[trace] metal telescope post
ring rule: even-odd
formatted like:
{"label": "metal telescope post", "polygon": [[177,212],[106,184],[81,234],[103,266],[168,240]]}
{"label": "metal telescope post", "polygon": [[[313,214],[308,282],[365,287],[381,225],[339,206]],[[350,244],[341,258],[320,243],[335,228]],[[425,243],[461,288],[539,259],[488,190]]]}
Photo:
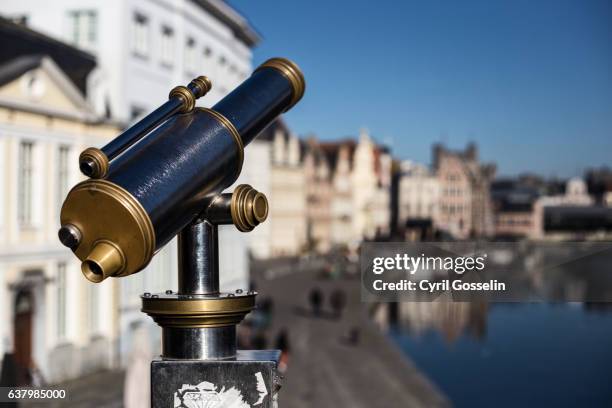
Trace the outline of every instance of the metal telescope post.
{"label": "metal telescope post", "polygon": [[144,270],[156,253],[175,236],[179,237],[178,291],[142,295],[142,308],[162,329],[162,353],[151,364],[151,407],[208,408],[276,407],[276,396],[279,385],[277,368],[280,351],[237,351],[236,327],[255,306],[256,292],[240,290],[230,293],[221,293],[219,284],[218,225],[232,224],[242,232],[249,232],[268,217],[268,202],[265,196],[248,185],[238,185],[232,193],[221,193],[240,176],[244,159],[244,148],[281,114],[292,108],[303,96],[305,89],[304,77],[297,65],[285,58],[272,58],[263,63],[237,87],[211,108],[195,107],[196,101],[212,88],[207,77],[197,77],[186,86],[179,86],[170,91],[169,100],[102,148],[89,147],[79,157],[79,169],[90,178],[73,186],[61,207],[59,238],[81,261],[81,271],[88,281],[99,283],[108,278],[124,277]]}
{"label": "metal telescope post", "polygon": [[237,289],[234,293],[220,293],[219,288],[218,238],[218,225],[233,224],[241,231],[247,232],[266,219],[268,212],[268,203],[265,196],[247,185],[239,185],[232,194],[223,194],[213,198],[200,218],[180,232],[178,242],[178,293],[168,291],[163,294],[146,294],[142,297],[143,311],[151,316],[162,328],[162,355],[151,363],[151,404],[153,408],[173,406],[178,407],[221,407],[237,393],[243,399],[244,406],[270,407],[276,406],[276,392],[280,386],[280,378],[277,372],[279,350],[236,350],[236,326],[254,306],[256,292]]}

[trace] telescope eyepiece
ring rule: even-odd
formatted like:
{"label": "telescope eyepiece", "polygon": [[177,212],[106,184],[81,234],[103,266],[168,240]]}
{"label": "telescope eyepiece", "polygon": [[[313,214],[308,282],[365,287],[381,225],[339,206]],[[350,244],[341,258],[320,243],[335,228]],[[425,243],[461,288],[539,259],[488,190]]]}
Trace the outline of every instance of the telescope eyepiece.
{"label": "telescope eyepiece", "polygon": [[81,268],[82,272],[87,279],[94,283],[98,283],[110,276],[113,276],[121,272],[125,265],[124,255],[120,249],[110,241],[100,241],[94,245],[93,249],[82,263]]}
{"label": "telescope eyepiece", "polygon": [[86,176],[91,177],[96,171],[96,164],[91,158],[87,157],[83,158],[81,162],[79,163],[79,167],[82,173]]}

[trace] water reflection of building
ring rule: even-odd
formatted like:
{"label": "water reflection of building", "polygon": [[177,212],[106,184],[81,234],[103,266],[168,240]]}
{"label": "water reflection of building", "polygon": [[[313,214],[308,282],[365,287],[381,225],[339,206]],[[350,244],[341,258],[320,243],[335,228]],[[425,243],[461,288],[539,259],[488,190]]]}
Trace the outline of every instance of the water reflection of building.
{"label": "water reflection of building", "polygon": [[[117,361],[118,315],[115,307],[119,294],[117,282],[109,281],[97,286],[82,278],[78,260],[57,241],[60,206],[70,187],[81,179],[76,163],[79,152],[87,146],[104,144],[118,132],[116,125],[101,121],[89,106],[77,84],[96,66],[93,56],[19,26],[3,21],[0,35],[6,39],[18,32],[21,41],[11,41],[11,48],[17,57],[0,65],[0,191],[4,192],[0,204],[0,358],[7,352],[13,352],[19,365],[30,370],[38,380],[55,382],[111,366]],[[71,66],[67,73],[46,55],[62,56]],[[34,53],[26,56],[25,51]]]}
{"label": "water reflection of building", "polygon": [[469,335],[477,339],[485,339],[487,327],[488,304],[484,302],[457,302],[442,300],[430,302],[403,302],[379,304],[379,311],[375,316],[375,321],[382,326],[392,325],[401,330],[409,333],[418,336],[430,331],[438,332],[449,342],[453,342],[463,335]]}

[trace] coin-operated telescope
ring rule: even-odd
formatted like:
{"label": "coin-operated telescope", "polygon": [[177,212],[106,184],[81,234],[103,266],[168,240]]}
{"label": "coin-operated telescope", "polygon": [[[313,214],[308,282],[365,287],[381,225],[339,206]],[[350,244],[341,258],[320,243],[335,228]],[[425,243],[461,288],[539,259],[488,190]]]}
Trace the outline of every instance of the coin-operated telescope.
{"label": "coin-operated telescope", "polygon": [[70,191],[62,207],[59,238],[82,262],[82,272],[88,280],[98,283],[109,277],[124,277],[138,272],[147,266],[157,251],[177,235],[179,248],[178,291],[142,296],[142,309],[162,327],[162,358],[152,361],[152,407],[167,407],[186,398],[222,398],[214,390],[197,388],[203,382],[212,383],[217,390],[235,388],[243,391],[244,400],[263,398],[263,408],[274,402],[272,396],[277,386],[276,365],[278,353],[236,351],[236,326],[255,305],[255,292],[220,293],[219,285],[217,225],[233,224],[241,231],[249,231],[267,218],[268,202],[265,196],[248,185],[239,185],[231,194],[221,192],[234,183],[241,171],[245,147],[279,115],[294,106],[303,96],[305,84],[301,70],[289,60],[275,57],[260,65],[247,80],[210,109],[195,107],[196,99],[206,94],[212,87],[207,77],[198,77],[189,84],[172,89],[168,101],[101,149],[87,148],[79,157],[80,170],[91,178],[78,184]]}

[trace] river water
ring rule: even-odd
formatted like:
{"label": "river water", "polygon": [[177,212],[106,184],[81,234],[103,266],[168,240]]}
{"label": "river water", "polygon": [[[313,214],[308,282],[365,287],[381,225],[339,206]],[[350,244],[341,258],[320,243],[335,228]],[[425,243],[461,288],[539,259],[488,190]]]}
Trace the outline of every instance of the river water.
{"label": "river water", "polygon": [[612,407],[612,309],[601,308],[607,304],[566,303],[562,304],[449,304],[434,307],[429,303],[403,303],[397,313],[396,324],[390,328],[390,335],[400,347],[457,407],[523,407],[527,406],[580,407]]}

